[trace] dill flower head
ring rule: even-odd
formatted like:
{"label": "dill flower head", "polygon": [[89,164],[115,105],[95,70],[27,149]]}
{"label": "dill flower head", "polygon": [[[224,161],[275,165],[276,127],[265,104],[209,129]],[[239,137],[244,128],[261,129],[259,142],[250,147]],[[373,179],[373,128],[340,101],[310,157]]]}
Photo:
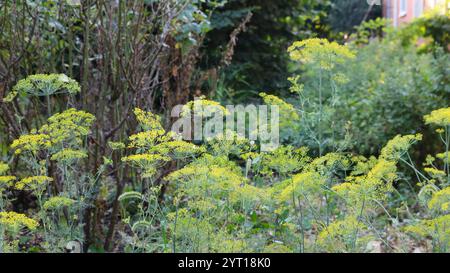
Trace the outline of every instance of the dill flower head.
{"label": "dill flower head", "polygon": [[445,127],[450,125],[450,107],[446,108],[444,108],[433,111],[428,115],[424,115],[425,123],[428,124],[432,124]]}
{"label": "dill flower head", "polygon": [[439,191],[433,193],[432,197],[428,203],[428,208],[431,210],[446,213],[450,210],[450,187],[447,187]]}
{"label": "dill flower head", "polygon": [[31,177],[27,177],[22,179],[15,184],[15,189],[19,190],[23,190],[26,188],[32,190],[34,190],[48,182],[54,181],[53,180],[53,178],[45,176],[33,176]]}
{"label": "dill flower head", "polygon": [[173,158],[178,159],[182,159],[192,157],[200,154],[205,152],[205,148],[182,140],[174,140],[172,141],[164,142],[154,147],[155,148],[150,150],[153,151],[158,152],[162,154],[170,154]]}
{"label": "dill flower head", "polygon": [[52,144],[57,144],[62,142],[67,141],[73,140],[78,143],[82,141],[77,138],[83,136],[87,136],[90,132],[90,128],[95,119],[93,115],[83,111],[79,111],[73,108],[72,108],[60,113],[58,113],[48,118],[47,123],[40,128],[39,133],[48,135],[50,137]]}
{"label": "dill flower head", "polygon": [[0,212],[0,225],[4,226],[8,229],[15,230],[17,230],[23,227],[27,227],[31,230],[35,230],[38,226],[38,222],[30,218],[29,218],[24,214],[17,213],[12,211],[10,212]]}
{"label": "dill flower head", "polygon": [[289,179],[287,183],[287,187],[281,192],[279,196],[279,200],[285,202],[292,201],[293,196],[301,198],[308,195],[320,192],[321,188],[325,183],[325,179],[319,174],[315,172],[306,172],[295,175],[290,179]]}
{"label": "dill flower head", "polygon": [[333,222],[329,226],[324,228],[319,234],[317,238],[317,243],[320,247],[326,251],[331,252],[339,252],[354,251],[353,246],[357,248],[361,248],[366,246],[367,242],[371,239],[371,236],[359,236],[355,239],[355,234],[360,234],[364,232],[368,229],[365,225],[354,216],[348,216],[347,218]]}
{"label": "dill flower head", "polygon": [[18,139],[14,140],[10,147],[14,150],[15,150],[15,154],[20,154],[26,151],[29,152],[34,153],[39,151],[43,149],[46,149],[51,147],[50,137],[48,135],[44,134],[30,134],[26,135],[21,135]]}
{"label": "dill flower head", "polygon": [[350,160],[345,155],[338,153],[329,153],[321,157],[314,159],[307,167],[308,170],[313,170],[318,172],[322,174],[325,174],[334,171],[338,169],[342,169],[344,170],[348,169],[350,164]]}
{"label": "dill flower head", "polygon": [[417,134],[415,135],[406,135],[404,136],[398,135],[388,142],[385,147],[381,150],[381,158],[388,160],[399,160],[407,151],[410,147],[412,145],[418,141],[422,140],[422,136],[421,134]]}
{"label": "dill flower head", "polygon": [[444,152],[446,153],[440,153],[436,154],[436,158],[440,159],[441,160],[445,163],[449,163],[450,161],[450,153]]}
{"label": "dill flower head", "polygon": [[145,153],[147,154],[141,154],[131,155],[126,157],[122,157],[122,161],[129,164],[134,167],[142,169],[144,172],[142,177],[147,178],[153,176],[156,172],[159,165],[165,162],[170,161],[170,157],[164,155],[156,154],[151,154]]}
{"label": "dill flower head", "polygon": [[15,92],[24,95],[42,96],[46,96],[63,93],[74,94],[78,93],[80,91],[80,87],[78,83],[64,74],[34,74],[36,75],[31,75],[26,78],[19,81],[13,88],[13,92]]}
{"label": "dill flower head", "polygon": [[177,194],[183,195],[196,200],[205,198],[205,191],[211,194],[208,200],[214,203],[218,202],[222,204],[222,198],[233,196],[233,200],[236,201],[239,199],[239,195],[243,192],[241,188],[247,182],[247,178],[242,175],[241,170],[234,162],[230,161],[224,156],[222,157],[205,154],[205,155],[188,164],[183,168],[172,173],[165,177],[166,181],[174,182]]}
{"label": "dill flower head", "polygon": [[428,173],[431,177],[436,178],[438,179],[443,178],[447,176],[446,172],[435,168],[431,168],[428,167],[424,168],[424,171]]}
{"label": "dill flower head", "polygon": [[209,152],[214,155],[228,155],[230,154],[239,155],[246,152],[250,150],[250,141],[244,137],[239,135],[235,132],[227,129],[224,133],[218,134],[213,137],[206,140],[206,146]]}
{"label": "dill flower head", "polygon": [[109,140],[108,145],[112,150],[119,150],[127,148],[125,144],[121,142],[116,142],[110,141]]}
{"label": "dill flower head", "polygon": [[135,148],[148,149],[152,147],[159,142],[162,142],[171,140],[171,136],[167,134],[166,134],[165,130],[162,129],[158,130],[154,129],[156,130],[151,130],[143,132],[140,132],[136,134],[130,136],[129,139],[130,143],[128,144],[128,148]]}
{"label": "dill flower head", "polygon": [[263,92],[262,91],[259,95],[263,100],[266,105],[275,105],[279,107],[280,115],[280,119],[281,123],[280,126],[283,127],[284,123],[282,122],[289,122],[290,125],[292,122],[299,121],[300,117],[297,112],[293,105],[292,105],[288,103],[276,96],[267,94]]}
{"label": "dill flower head", "polygon": [[204,96],[199,97],[201,98],[191,101],[185,104],[182,108],[181,116],[184,117],[190,115],[193,111],[194,115],[195,115],[203,117],[207,117],[213,114],[214,113],[219,112],[225,115],[229,114],[228,110],[221,105],[217,102],[211,100],[207,100]]}
{"label": "dill flower head", "polygon": [[142,128],[144,131],[153,130],[163,130],[163,126],[161,124],[161,118],[153,113],[144,111],[138,108],[134,108],[134,113],[139,124]]}
{"label": "dill flower head", "polygon": [[0,176],[0,189],[3,188],[9,187],[13,185],[13,183],[17,178],[14,176]]}
{"label": "dill flower head", "polygon": [[322,68],[326,70],[332,70],[336,63],[343,63],[347,59],[351,59],[355,58],[355,55],[348,47],[340,45],[335,42],[330,42],[326,39],[312,38],[301,41],[294,42],[288,49],[291,59],[295,61],[299,61],[306,64],[318,64]]}
{"label": "dill flower head", "polygon": [[297,149],[292,146],[281,146],[273,151],[262,154],[262,158],[256,163],[254,167],[263,175],[267,176],[271,176],[275,173],[273,172],[284,175],[291,174],[298,171],[304,167],[310,162],[310,158],[307,154],[309,148],[303,147]]}
{"label": "dill flower head", "polygon": [[2,162],[0,162],[0,175],[2,175],[8,171],[9,169],[9,168],[8,164],[6,164]]}
{"label": "dill flower head", "polygon": [[392,183],[397,177],[396,171],[397,172],[396,162],[394,161],[388,161],[383,159],[379,159],[378,161],[369,172],[367,175],[368,179],[372,178],[383,181],[388,183]]}
{"label": "dill flower head", "polygon": [[58,196],[54,197],[52,197],[45,202],[43,206],[44,209],[47,210],[57,210],[64,207],[68,207],[72,205],[75,201],[66,197]]}
{"label": "dill flower head", "polygon": [[429,220],[422,220],[416,224],[405,227],[405,232],[416,234],[422,237],[429,237],[433,238],[433,240],[437,242],[441,242],[443,248],[447,250],[450,245],[450,214],[442,216]]}
{"label": "dill flower head", "polygon": [[60,163],[67,164],[71,163],[79,159],[82,159],[87,157],[87,153],[85,151],[75,150],[68,148],[60,151],[56,153],[51,156],[51,159]]}
{"label": "dill flower head", "polygon": [[366,170],[363,172],[358,172],[353,175],[350,175],[345,178],[345,182],[332,187],[332,190],[345,200],[347,204],[351,204],[350,210],[354,210],[355,214],[359,210],[364,202],[364,209],[369,209],[372,207],[378,207],[379,202],[385,201],[387,199],[388,193],[392,192],[393,188],[392,184],[397,177],[396,161],[388,161],[380,158],[365,174]]}

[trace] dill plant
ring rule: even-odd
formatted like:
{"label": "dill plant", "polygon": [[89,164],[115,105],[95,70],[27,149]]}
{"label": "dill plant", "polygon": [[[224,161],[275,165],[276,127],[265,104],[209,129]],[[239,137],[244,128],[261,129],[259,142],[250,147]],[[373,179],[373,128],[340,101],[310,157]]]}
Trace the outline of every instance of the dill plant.
{"label": "dill plant", "polygon": [[450,245],[450,230],[448,227],[450,224],[449,212],[450,198],[449,148],[450,139],[449,135],[450,127],[450,108],[442,108],[431,112],[430,114],[424,116],[425,123],[437,127],[436,131],[443,146],[443,152],[439,153],[434,156],[429,155],[423,165],[423,171],[411,162],[405,162],[408,166],[412,168],[416,174],[419,184],[420,190],[418,194],[419,199],[426,209],[428,219],[414,219],[413,224],[405,227],[405,231],[413,235],[423,237],[430,237],[432,240],[432,250],[438,252],[448,252]]}
{"label": "dill plant", "polygon": [[355,53],[349,48],[335,42],[331,42],[326,39],[313,38],[295,42],[288,48],[291,60],[300,64],[304,71],[305,76],[294,76],[288,79],[291,83],[291,92],[295,93],[299,98],[300,114],[302,118],[300,127],[303,131],[303,138],[299,142],[307,143],[309,147],[317,149],[318,155],[321,156],[327,151],[341,149],[342,144],[332,142],[340,137],[335,133],[340,131],[339,126],[334,118],[337,104],[340,97],[340,93],[339,86],[348,81],[346,75],[340,71],[344,63],[355,58]]}

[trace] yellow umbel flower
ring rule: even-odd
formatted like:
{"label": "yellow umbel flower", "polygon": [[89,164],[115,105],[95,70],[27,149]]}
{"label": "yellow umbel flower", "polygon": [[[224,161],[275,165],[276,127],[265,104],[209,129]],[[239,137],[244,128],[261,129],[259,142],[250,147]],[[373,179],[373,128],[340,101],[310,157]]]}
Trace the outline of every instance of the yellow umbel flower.
{"label": "yellow umbel flower", "polygon": [[289,185],[282,191],[279,197],[280,200],[285,202],[290,201],[294,198],[301,198],[308,195],[320,192],[321,188],[325,183],[325,179],[319,174],[315,172],[304,172],[306,173],[301,173],[293,176],[289,181]]}
{"label": "yellow umbel flower", "polygon": [[171,136],[170,134],[166,134],[165,130],[161,129],[162,130],[152,130],[138,133],[130,136],[129,138],[130,142],[128,146],[128,148],[145,148],[147,149],[153,146],[157,143],[171,140]]}
{"label": "yellow umbel flower", "polygon": [[450,161],[450,152],[449,154],[445,153],[438,153],[440,154],[436,154],[436,157],[441,160],[445,163],[449,163]]}
{"label": "yellow umbel flower", "polygon": [[4,187],[8,187],[13,185],[13,183],[16,179],[16,177],[14,176],[0,176],[0,188]]}
{"label": "yellow umbel flower", "polygon": [[55,94],[65,93],[74,94],[80,92],[80,87],[78,83],[64,74],[34,74],[36,75],[31,75],[26,78],[21,80],[13,87],[13,91],[17,93],[23,94],[27,94],[37,96],[47,96]]}
{"label": "yellow umbel flower", "polygon": [[320,232],[317,238],[317,242],[318,246],[328,252],[341,252],[352,251],[357,250],[355,248],[360,248],[365,247],[367,242],[370,240],[370,236],[361,236],[361,234],[367,230],[367,227],[353,216],[350,216],[344,219],[336,221],[330,224],[330,225]]}
{"label": "yellow umbel flower", "polygon": [[432,197],[428,203],[428,209],[447,213],[445,212],[449,211],[450,205],[450,187],[448,187],[434,193]]}
{"label": "yellow umbel flower", "polygon": [[221,105],[217,102],[210,100],[208,100],[203,96],[198,99],[189,102],[182,107],[182,109],[181,116],[184,117],[188,115],[192,112],[196,115],[199,116],[203,117],[207,117],[213,114],[214,113],[219,112],[225,115],[229,114],[228,110]]}
{"label": "yellow umbel flower", "polygon": [[263,92],[259,94],[262,98],[265,104],[270,106],[274,105],[279,107],[280,121],[280,127],[291,126],[292,126],[293,122],[296,122],[300,120],[300,117],[297,112],[293,105],[290,104],[286,102],[278,97],[273,95],[269,95]]}
{"label": "yellow umbel flower", "polygon": [[72,108],[60,113],[58,113],[48,118],[47,123],[40,128],[39,133],[48,135],[50,137],[52,144],[58,144],[62,142],[73,140],[77,142],[82,142],[78,138],[89,134],[91,125],[95,119],[93,115],[83,111],[79,111],[73,108]]}
{"label": "yellow umbel flower", "polygon": [[70,163],[79,159],[82,159],[87,157],[87,156],[86,152],[77,150],[70,149],[68,148],[69,149],[64,149],[56,153],[51,156],[51,160],[57,161],[61,163]]}
{"label": "yellow umbel flower", "polygon": [[438,242],[437,247],[442,248],[444,251],[450,247],[450,214],[442,216],[429,220],[421,220],[419,223],[405,227],[405,231],[411,233],[416,234],[422,237],[429,237],[433,238],[433,241]]}
{"label": "yellow umbel flower", "polygon": [[156,173],[156,169],[159,165],[163,163],[171,160],[171,158],[167,156],[158,154],[151,154],[145,153],[147,154],[140,154],[132,155],[125,157],[122,158],[122,161],[127,163],[134,167],[142,169],[144,171],[143,175],[144,179],[152,176]]}
{"label": "yellow umbel flower", "polygon": [[392,140],[389,141],[381,151],[381,158],[388,160],[399,160],[401,156],[407,152],[407,151],[410,147],[412,145],[418,141],[422,140],[422,136],[421,134],[418,134],[414,135],[407,135],[403,136],[399,135],[395,136]]}
{"label": "yellow umbel flower", "polygon": [[350,164],[350,160],[348,159],[346,155],[341,154],[337,153],[329,153],[321,157],[315,159],[306,167],[308,170],[312,170],[322,174],[326,174],[330,172],[331,171],[338,169],[348,169]]}
{"label": "yellow umbel flower", "polygon": [[262,154],[262,158],[256,163],[254,167],[263,175],[272,176],[275,172],[281,175],[286,175],[294,173],[305,167],[310,160],[310,158],[307,154],[309,149],[305,147],[297,148],[292,147],[294,146],[281,146],[273,151]]}
{"label": "yellow umbel flower", "polygon": [[33,176],[31,177],[23,178],[15,184],[15,189],[20,190],[22,190],[26,188],[32,190],[36,189],[40,186],[48,182],[54,181],[53,180],[53,178],[45,176]]}
{"label": "yellow umbel flower", "polygon": [[9,168],[8,164],[6,164],[2,162],[0,162],[0,175],[2,175],[8,171],[9,169]]}
{"label": "yellow umbel flower", "polygon": [[50,137],[48,135],[44,134],[30,134],[28,135],[23,135],[19,137],[19,139],[14,140],[12,144],[11,143],[11,148],[15,150],[15,154],[20,154],[25,151],[28,151],[33,153],[39,151],[43,149],[46,149],[51,147]]}
{"label": "yellow umbel flower", "polygon": [[26,227],[30,229],[30,230],[34,230],[38,227],[38,222],[30,218],[29,218],[24,214],[17,213],[12,211],[10,212],[0,212],[0,225],[6,226],[7,230],[8,229],[16,230],[22,227]]}
{"label": "yellow umbel flower", "polygon": [[138,108],[134,108],[134,113],[139,124],[142,128],[144,131],[153,130],[163,130],[163,126],[161,124],[161,118],[153,113],[144,111]]}
{"label": "yellow umbel flower", "polygon": [[125,157],[122,158],[122,161],[132,163],[137,165],[138,166],[143,166],[152,165],[156,162],[163,161],[169,161],[170,159],[169,157],[157,154],[135,154],[137,155],[132,155]]}
{"label": "yellow umbel flower", "polygon": [[441,178],[447,175],[444,171],[436,169],[437,168],[424,168],[424,171],[428,173],[428,174],[434,178]]}
{"label": "yellow umbel flower", "polygon": [[110,141],[109,140],[108,145],[112,150],[120,150],[126,148],[126,145],[125,144],[121,142],[116,142]]}
{"label": "yellow umbel flower", "polygon": [[305,40],[294,42],[288,49],[291,59],[295,61],[299,61],[306,64],[318,64],[322,69],[326,70],[330,70],[334,67],[336,63],[342,63],[347,59],[351,59],[355,58],[355,55],[348,47],[340,45],[335,42],[330,42],[326,39],[313,38]]}
{"label": "yellow umbel flower", "polygon": [[346,177],[346,182],[332,187],[332,190],[345,200],[347,204],[350,204],[349,210],[360,213],[359,211],[364,203],[364,208],[367,209],[371,208],[372,206],[377,207],[379,202],[386,200],[388,193],[393,190],[393,183],[397,177],[396,161],[388,161],[384,159],[379,159],[367,172],[367,174],[355,175],[356,176],[351,175]]}
{"label": "yellow umbel flower", "polygon": [[75,201],[66,197],[58,196],[54,197],[52,197],[44,203],[43,208],[46,210],[56,210],[60,208],[67,207],[71,206]]}
{"label": "yellow umbel flower", "polygon": [[369,172],[367,176],[369,179],[372,178],[389,183],[392,183],[397,177],[396,170],[397,172],[396,162],[394,161],[388,161],[383,159],[379,159],[378,161]]}
{"label": "yellow umbel flower", "polygon": [[427,124],[434,124],[436,125],[445,127],[446,126],[450,126],[450,107],[446,108],[444,108],[433,111],[428,115],[424,116],[425,122]]}
{"label": "yellow umbel flower", "polygon": [[170,154],[173,158],[178,159],[188,158],[205,152],[205,147],[198,146],[188,142],[180,140],[175,140],[173,141],[164,142],[153,147],[150,151],[155,152],[166,155]]}
{"label": "yellow umbel flower", "polygon": [[227,129],[223,133],[213,136],[215,137],[207,138],[205,147],[206,147],[210,154],[217,156],[226,156],[232,154],[239,155],[250,150],[251,146],[250,141],[244,137],[239,135],[235,132]]}

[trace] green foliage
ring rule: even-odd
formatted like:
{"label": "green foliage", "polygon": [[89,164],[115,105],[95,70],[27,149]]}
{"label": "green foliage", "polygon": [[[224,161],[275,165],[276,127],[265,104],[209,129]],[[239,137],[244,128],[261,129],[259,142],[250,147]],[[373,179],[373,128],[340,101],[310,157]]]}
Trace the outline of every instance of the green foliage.
{"label": "green foliage", "polygon": [[343,32],[348,34],[353,32],[355,26],[364,25],[364,20],[369,21],[381,15],[381,5],[376,5],[370,6],[367,1],[351,0],[331,0],[331,6],[328,17],[328,21],[333,31],[338,32]]}

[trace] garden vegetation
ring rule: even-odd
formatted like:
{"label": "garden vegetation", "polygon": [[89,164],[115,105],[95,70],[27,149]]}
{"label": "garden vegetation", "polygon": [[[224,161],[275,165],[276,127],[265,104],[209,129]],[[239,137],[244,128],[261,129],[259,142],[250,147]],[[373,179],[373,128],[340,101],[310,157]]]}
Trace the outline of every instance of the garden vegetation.
{"label": "garden vegetation", "polygon": [[312,37],[293,42],[286,51],[290,73],[287,90],[252,90],[260,96],[246,99],[280,107],[280,147],[261,153],[259,141],[249,141],[233,131],[200,141],[187,141],[171,131],[171,107],[184,103],[183,111],[197,111],[192,106],[194,96],[203,95],[201,104],[212,105],[226,114],[225,105],[234,99],[229,90],[236,87],[217,75],[229,71],[237,36],[251,23],[251,16],[245,15],[232,34],[221,65],[205,71],[199,64],[202,44],[211,30],[210,19],[225,6],[225,1],[213,1],[209,4],[193,1],[118,1],[117,5],[91,0],[75,4],[71,1],[52,1],[17,3],[0,1],[0,23],[4,33],[0,39],[1,150],[0,157],[0,252],[230,252],[280,253],[333,252],[450,252],[450,104],[448,38],[441,30],[450,24],[448,15],[432,14],[419,19],[404,28],[393,29],[382,19],[368,21],[357,27],[346,41]]}

